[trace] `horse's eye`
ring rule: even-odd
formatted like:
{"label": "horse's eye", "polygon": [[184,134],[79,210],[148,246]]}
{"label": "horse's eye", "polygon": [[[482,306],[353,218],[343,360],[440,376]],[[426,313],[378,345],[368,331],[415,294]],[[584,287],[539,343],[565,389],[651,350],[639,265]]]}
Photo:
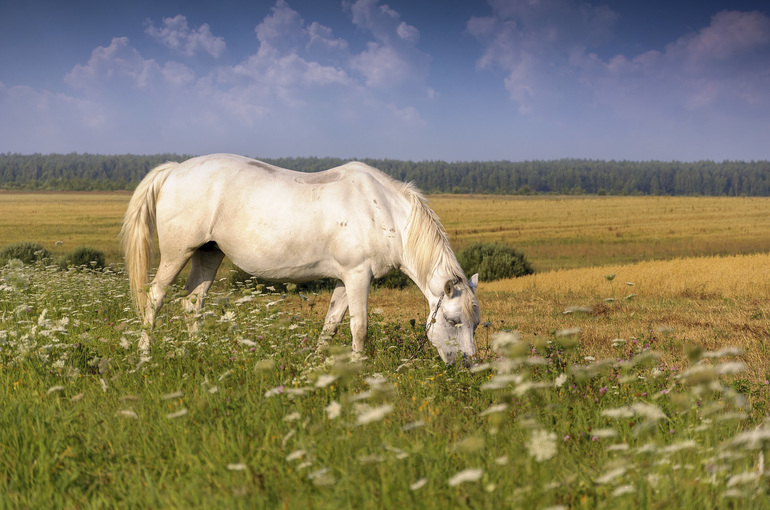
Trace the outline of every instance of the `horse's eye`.
{"label": "horse's eye", "polygon": [[449,326],[455,327],[457,324],[457,322],[451,319],[447,319],[447,322]]}

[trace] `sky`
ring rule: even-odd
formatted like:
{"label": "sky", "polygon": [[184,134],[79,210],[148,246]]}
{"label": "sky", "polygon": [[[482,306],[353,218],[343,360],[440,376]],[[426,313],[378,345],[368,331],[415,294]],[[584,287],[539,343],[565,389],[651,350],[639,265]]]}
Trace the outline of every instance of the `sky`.
{"label": "sky", "polygon": [[24,0],[0,0],[0,153],[193,154],[228,152],[265,158],[305,156],[459,161],[585,159],[648,161],[770,160],[770,4],[765,0],[636,1],[524,0],[227,0],[196,2],[176,0]]}

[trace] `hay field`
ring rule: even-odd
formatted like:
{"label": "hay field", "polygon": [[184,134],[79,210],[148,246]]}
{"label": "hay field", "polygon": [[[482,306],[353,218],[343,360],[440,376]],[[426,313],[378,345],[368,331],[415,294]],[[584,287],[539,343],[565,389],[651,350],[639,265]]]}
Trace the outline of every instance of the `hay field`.
{"label": "hay field", "polygon": [[[692,197],[519,197],[431,195],[430,202],[446,227],[455,251],[475,242],[501,242],[521,248],[538,271],[568,268],[587,267],[680,257],[761,253],[770,251],[770,198]],[[123,213],[130,197],[129,193],[16,193],[0,192],[0,245],[20,241],[38,241],[57,256],[81,245],[87,245],[104,251],[109,262],[120,262],[120,255],[117,237]]]}

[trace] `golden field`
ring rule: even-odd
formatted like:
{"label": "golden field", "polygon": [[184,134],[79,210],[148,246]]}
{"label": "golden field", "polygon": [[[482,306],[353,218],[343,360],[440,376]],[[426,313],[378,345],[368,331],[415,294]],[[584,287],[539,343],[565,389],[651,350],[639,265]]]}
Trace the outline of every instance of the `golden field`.
{"label": "golden field", "polygon": [[[770,198],[690,197],[520,197],[431,195],[430,202],[444,224],[456,251],[474,242],[500,242],[516,246],[524,252],[538,271],[695,256],[744,254],[770,252]],[[38,241],[57,256],[81,245],[87,245],[104,251],[109,262],[119,262],[120,256],[117,236],[130,193],[18,193],[0,192],[0,246],[17,241]]]}
{"label": "golden field", "polygon": [[[553,337],[556,331],[579,327],[583,354],[596,357],[622,356],[646,345],[663,352],[666,366],[680,366],[686,363],[684,353],[693,344],[712,350],[731,345],[743,347],[751,381],[770,380],[770,278],[770,198],[658,197],[520,197],[431,195],[431,204],[444,223],[456,251],[476,241],[509,243],[523,250],[539,273],[514,280],[481,283],[479,293],[483,325],[477,335],[481,349],[496,330],[515,329],[532,342]],[[103,250],[110,262],[120,262],[118,231],[130,193],[0,193],[0,246],[17,241],[39,241],[56,256],[83,244]],[[424,299],[415,288],[404,291],[374,290],[369,307],[396,321],[424,320],[427,313]],[[313,307],[296,297],[289,298],[301,313],[323,320],[329,294],[313,296]],[[592,310],[588,313],[569,311],[575,306]]]}

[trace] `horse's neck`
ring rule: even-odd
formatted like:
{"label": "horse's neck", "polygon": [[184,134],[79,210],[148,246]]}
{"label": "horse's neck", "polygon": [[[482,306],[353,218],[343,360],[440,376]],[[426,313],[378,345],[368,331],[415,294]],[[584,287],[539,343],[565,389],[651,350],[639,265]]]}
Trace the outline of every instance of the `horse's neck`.
{"label": "horse's neck", "polygon": [[430,304],[431,308],[437,303],[439,298],[443,292],[445,281],[454,279],[452,276],[443,274],[441,270],[434,271],[424,284],[420,283],[420,278],[417,278],[408,267],[402,266],[402,271],[408,275],[421,291]]}

